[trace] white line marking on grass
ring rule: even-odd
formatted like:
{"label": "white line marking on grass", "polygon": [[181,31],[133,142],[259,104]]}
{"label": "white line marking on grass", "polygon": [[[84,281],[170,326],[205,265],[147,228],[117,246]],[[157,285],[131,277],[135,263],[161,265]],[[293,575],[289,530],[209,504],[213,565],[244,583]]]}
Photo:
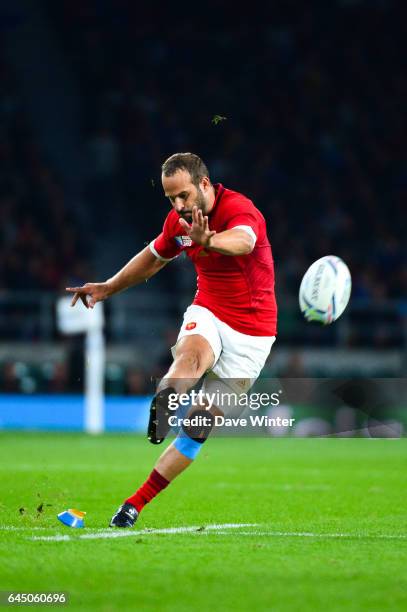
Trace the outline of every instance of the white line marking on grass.
{"label": "white line marking on grass", "polygon": [[[245,536],[250,536],[286,537],[317,538],[322,539],[326,538],[365,539],[407,539],[407,534],[362,534],[358,533],[354,534],[350,533],[325,533],[291,532],[278,532],[256,531],[240,531],[234,535]],[[230,532],[224,531],[218,531],[215,535],[232,535]]]}
{"label": "white line marking on grass", "polygon": [[32,540],[53,541],[69,541],[75,539],[68,535],[56,535],[54,536],[40,536],[29,538],[28,539]]}
{"label": "white line marking on grass", "polygon": [[288,538],[340,539],[386,539],[390,540],[397,539],[407,539],[407,534],[374,534],[352,533],[325,533],[303,532],[278,532],[254,530],[250,531],[230,531],[250,527],[259,527],[259,524],[229,523],[224,524],[214,524],[201,527],[197,526],[187,526],[163,528],[138,530],[138,531],[123,530],[101,529],[78,535],[69,535],[33,536],[27,539],[38,541],[65,541],[99,539],[111,539],[129,537],[135,537],[164,534],[169,535],[189,534],[196,535],[216,535],[229,536],[233,535],[240,536]]}
{"label": "white line marking on grass", "polygon": [[152,529],[147,529],[135,531],[125,530],[113,530],[109,528],[91,533],[85,533],[77,536],[65,535],[41,536],[34,536],[29,538],[30,540],[51,541],[83,540],[88,539],[107,539],[129,537],[164,534],[171,535],[176,534],[195,533],[200,534],[209,531],[215,532],[226,529],[240,529],[246,527],[258,527],[260,524],[238,523],[228,523],[224,524],[215,524],[203,526],[187,526]]}
{"label": "white line marking on grass", "polygon": [[[226,523],[224,524],[215,524],[203,526],[187,526],[163,528],[146,528],[142,530],[132,531],[123,530],[123,533],[133,534],[138,533],[146,534],[153,533],[172,533],[185,532],[200,531],[204,529],[211,530],[217,530],[223,528],[228,529],[232,529],[244,527],[258,527],[262,525],[255,523]],[[33,527],[25,526],[24,527],[0,525],[0,531],[32,531],[36,530],[43,531],[52,531],[58,529],[58,525],[50,526],[31,526]],[[86,528],[86,534],[92,533],[112,533],[116,532],[110,528]]]}
{"label": "white line marking on grass", "polygon": [[27,527],[7,526],[1,525],[0,527],[0,531],[30,531],[37,530],[41,531],[53,529],[53,527],[41,527],[37,526]]}

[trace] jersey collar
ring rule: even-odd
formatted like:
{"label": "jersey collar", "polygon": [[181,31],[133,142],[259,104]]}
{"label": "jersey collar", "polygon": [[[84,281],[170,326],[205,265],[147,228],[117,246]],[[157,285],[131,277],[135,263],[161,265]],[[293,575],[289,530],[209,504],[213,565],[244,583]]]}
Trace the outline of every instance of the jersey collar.
{"label": "jersey collar", "polygon": [[220,200],[225,190],[225,189],[221,183],[216,183],[215,185],[214,183],[215,193],[215,199],[214,204],[211,210],[208,215],[209,217],[214,212],[215,208]]}

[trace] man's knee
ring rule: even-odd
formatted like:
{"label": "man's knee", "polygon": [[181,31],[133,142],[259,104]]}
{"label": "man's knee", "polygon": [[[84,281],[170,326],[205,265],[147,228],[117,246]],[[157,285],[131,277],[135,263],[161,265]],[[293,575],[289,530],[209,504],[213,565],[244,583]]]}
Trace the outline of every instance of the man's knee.
{"label": "man's knee", "polygon": [[181,351],[181,352],[177,354],[175,358],[174,363],[175,368],[178,368],[188,372],[192,376],[199,375],[202,369],[204,361],[200,352],[192,349]]}
{"label": "man's knee", "polygon": [[192,375],[196,374],[200,377],[203,373],[213,366],[215,358],[214,351],[211,345],[206,338],[198,334],[194,335],[186,336],[180,339],[176,346],[176,350],[174,364],[190,371]]}

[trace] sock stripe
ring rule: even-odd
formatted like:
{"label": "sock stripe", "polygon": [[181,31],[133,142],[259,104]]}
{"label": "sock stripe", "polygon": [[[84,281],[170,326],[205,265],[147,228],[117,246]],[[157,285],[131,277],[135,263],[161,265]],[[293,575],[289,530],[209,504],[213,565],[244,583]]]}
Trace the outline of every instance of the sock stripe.
{"label": "sock stripe", "polygon": [[125,503],[130,503],[136,508],[137,512],[140,512],[144,506],[148,503],[162,490],[169,484],[169,481],[166,479],[154,469],[145,482],[134,494],[125,501]]}
{"label": "sock stripe", "polygon": [[153,470],[150,476],[153,483],[156,484],[159,488],[159,490],[164,487],[166,487],[169,483],[169,481],[162,476],[157,470],[153,469]]}

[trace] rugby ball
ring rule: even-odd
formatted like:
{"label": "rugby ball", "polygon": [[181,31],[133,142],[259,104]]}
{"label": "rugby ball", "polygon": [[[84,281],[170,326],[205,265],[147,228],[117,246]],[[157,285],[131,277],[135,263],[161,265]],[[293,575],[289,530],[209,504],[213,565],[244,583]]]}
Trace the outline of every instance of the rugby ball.
{"label": "rugby ball", "polygon": [[329,255],[321,258],[314,262],[307,270],[302,280],[299,292],[299,303],[301,311],[307,321],[316,321],[325,325],[330,324],[339,318],[344,311],[349,301],[351,290],[351,277],[350,272],[343,260],[336,256]]}

